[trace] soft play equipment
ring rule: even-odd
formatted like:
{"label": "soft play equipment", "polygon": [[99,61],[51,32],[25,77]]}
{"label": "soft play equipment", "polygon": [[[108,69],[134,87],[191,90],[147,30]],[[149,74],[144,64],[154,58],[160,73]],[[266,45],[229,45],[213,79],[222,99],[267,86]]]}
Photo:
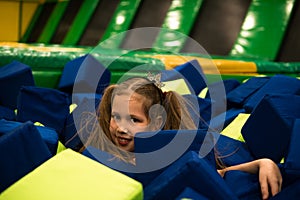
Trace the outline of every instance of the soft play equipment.
{"label": "soft play equipment", "polygon": [[[132,199],[139,200],[143,199],[142,187],[140,183],[122,174],[115,171],[69,149],[62,152],[48,160],[10,187],[0,195],[0,199],[80,199]],[[50,193],[48,188],[52,188]]]}
{"label": "soft play equipment", "polygon": [[[199,158],[198,154],[194,152],[189,152],[181,158],[175,162],[161,174],[156,178],[144,189],[145,199],[155,199],[159,198],[168,199],[175,199],[185,187],[192,187],[196,191],[204,196],[208,199],[237,199],[237,198],[228,187],[225,183],[223,179],[218,175],[216,171],[207,164],[204,160]],[[207,176],[211,177],[210,181],[201,181],[206,179]],[[214,191],[213,193],[210,191]]]}
{"label": "soft play equipment", "polygon": [[[299,34],[300,0],[178,0],[164,1],[142,0],[122,0],[118,1],[104,0],[46,0],[41,1],[0,1],[1,32],[0,43],[0,200],[29,199],[146,199],[150,200],[159,199],[262,199],[258,175],[237,171],[227,171],[222,179],[216,171],[216,159],[227,167],[265,157],[272,159],[278,166],[283,178],[282,190],[269,200],[299,199],[300,193],[299,133],[300,127],[300,84],[299,80],[300,66],[300,51]],[[105,87],[132,76],[146,76],[149,72],[160,75],[163,82],[162,91],[175,90],[192,103],[188,108],[198,130],[168,130],[138,133],[135,137],[135,165],[127,162],[92,146],[87,146],[81,153],[82,145],[90,132],[78,134],[80,123],[90,119],[96,121],[97,111]],[[9,40],[1,38],[17,27],[16,38]]]}
{"label": "soft play equipment", "polygon": [[94,93],[101,94],[105,88],[109,85],[111,76],[110,71],[105,68],[102,64],[91,55],[89,54],[86,55],[73,60],[66,64],[62,73],[58,87],[58,89],[67,93],[72,94],[72,92],[77,93]]}
{"label": "soft play equipment", "polygon": [[[20,38],[20,42],[27,43],[59,44],[66,45],[94,46],[103,41],[127,30],[143,27],[160,27],[165,28],[143,41],[137,40],[138,34],[129,34],[108,42],[104,47],[111,49],[121,48],[125,49],[138,47],[140,42],[147,42],[155,49],[165,49],[177,52],[194,52],[198,49],[185,39],[171,32],[175,31],[189,36],[205,47],[210,54],[225,55],[235,57],[247,57],[254,59],[288,61],[297,61],[299,45],[296,38],[299,33],[297,26],[299,14],[299,5],[297,0],[269,1],[257,0],[237,1],[233,0],[221,1],[208,1],[196,0],[189,3],[185,0],[162,2],[154,2],[150,0],[124,0],[113,2],[106,0],[101,1],[97,0],[82,1],[68,0],[66,1],[47,1],[43,3],[36,3],[36,8],[33,12],[33,16],[25,32]],[[155,13],[150,11],[155,9]]]}
{"label": "soft play equipment", "polygon": [[197,95],[207,86],[207,81],[205,76],[203,73],[202,68],[197,60],[192,60],[190,61],[185,63],[174,68],[174,72],[173,72],[169,70],[162,72],[162,81],[166,81],[180,79],[184,79],[190,91],[190,93]]}
{"label": "soft play equipment", "polygon": [[270,78],[271,77],[252,77],[244,83],[238,86],[235,90],[231,91],[227,94],[227,103],[234,106],[239,107],[243,107],[244,104],[251,95],[252,95],[264,85]]}
{"label": "soft play equipment", "polygon": [[299,140],[299,136],[300,120],[298,119],[297,118],[294,122],[291,134],[290,144],[289,146],[288,153],[286,156],[286,160],[284,164],[285,170],[288,174],[291,174],[295,176],[299,176],[300,175],[299,172],[300,165],[299,160],[299,150],[298,152],[299,144],[298,146]]}
{"label": "soft play equipment", "polygon": [[28,86],[23,86],[19,91],[18,99],[18,103],[17,110],[18,108],[17,117],[17,121],[24,122],[26,121],[39,122],[46,126],[53,128],[59,133],[61,132],[64,126],[66,118],[69,113],[69,108],[70,102],[67,94],[54,89]]}
{"label": "soft play equipment", "polygon": [[72,112],[68,114],[67,118],[66,118],[64,127],[60,135],[60,141],[68,148],[70,148],[77,151],[82,147],[82,141],[83,139],[88,137],[89,133],[85,133],[81,132],[81,136],[78,135],[77,131],[80,127],[80,124],[85,121],[90,119],[92,121],[96,121],[95,114],[92,114],[96,112],[98,106],[101,99],[101,95],[99,95],[92,93],[86,94],[88,93],[81,93],[79,94],[73,94],[73,101],[76,105],[76,107]]}
{"label": "soft play equipment", "polygon": [[264,96],[270,93],[287,94],[300,94],[300,80],[290,77],[283,75],[276,75],[272,77],[271,77],[269,81],[265,84],[254,94],[250,97],[244,105],[245,111],[251,113],[256,106],[261,100]]}
{"label": "soft play equipment", "polygon": [[[82,138],[77,135],[74,116],[89,113],[93,115],[101,99],[101,95],[94,93],[77,93],[71,98],[69,94],[55,89],[32,86],[22,86],[17,97],[17,107],[15,120],[1,119],[1,140],[13,136],[12,132],[29,136],[28,131],[36,134],[39,141],[32,141],[34,145],[23,139],[10,139],[11,142],[17,142],[20,149],[24,145],[29,148],[41,146],[44,150],[34,151],[32,155],[27,151],[22,152],[25,159],[21,162],[28,162],[25,156],[35,156],[38,152],[37,162],[27,164],[19,173],[13,176],[8,176],[7,181],[3,186],[3,191],[0,198],[24,196],[34,194],[40,197],[44,197],[45,188],[55,180],[60,180],[59,177],[38,178],[50,173],[61,162],[67,162],[62,167],[60,178],[67,176],[79,181],[78,174],[74,168],[77,164],[65,157],[74,156],[81,159],[88,172],[90,165],[96,168],[104,167],[113,173],[117,173],[134,185],[125,183],[124,188],[132,188],[133,194],[127,198],[160,199],[171,199],[196,196],[205,199],[259,199],[261,195],[257,176],[241,172],[230,172],[222,178],[216,173],[216,155],[224,165],[229,166],[251,161],[257,158],[266,157],[273,159],[281,169],[284,179],[283,191],[274,197],[283,199],[288,196],[296,197],[298,184],[297,143],[298,111],[297,107],[299,99],[298,93],[298,78],[277,75],[269,78],[263,77],[255,77],[238,84],[234,81],[226,80],[228,94],[236,94],[236,99],[240,99],[240,103],[232,103],[230,107],[226,107],[226,111],[208,121],[199,130],[168,130],[156,132],[147,132],[136,134],[135,141],[136,165],[130,164],[116,158],[112,155],[90,146],[86,148],[81,155],[73,150],[78,151],[82,144]],[[183,96],[197,103],[192,109],[208,109],[214,103],[209,94],[202,97],[191,94]],[[230,126],[234,126],[235,119],[244,114],[249,115],[239,125],[238,133],[222,135],[217,130],[225,130]],[[253,97],[260,99],[251,113],[246,113],[243,104]],[[61,195],[61,190],[72,190],[70,182],[63,185],[58,185],[53,196]],[[273,79],[295,84],[283,90],[283,86],[269,83]],[[12,157],[8,155],[1,157],[7,170]],[[91,180],[103,184],[109,183],[100,179],[90,173]],[[19,189],[25,187],[32,188],[36,193],[30,193]],[[87,195],[112,195],[111,192],[98,194],[91,192]],[[67,192],[63,194],[68,198],[76,194]],[[81,187],[83,194],[90,190],[86,187]],[[264,88],[268,84],[272,86],[270,92]],[[71,110],[71,99],[76,106]],[[27,122],[19,117],[25,114]],[[168,150],[168,146],[173,144],[177,145]],[[66,172],[71,164],[73,170]],[[165,162],[174,155],[174,160]],[[185,88],[187,82],[180,82]],[[65,145],[62,149],[56,151],[61,145]],[[158,153],[166,147],[165,153]],[[9,147],[17,146],[8,143]],[[7,148],[4,142],[2,148]],[[24,165],[15,165],[22,168]],[[54,117],[53,113],[60,115]],[[212,88],[207,87],[208,92]],[[246,94],[240,90],[246,90]],[[33,112],[29,111],[41,108]],[[33,125],[34,122],[41,125]],[[220,126],[222,122],[226,126]],[[97,161],[92,163],[90,159]],[[238,179],[241,184],[237,184]]]}
{"label": "soft play equipment", "polygon": [[12,109],[16,109],[17,107],[17,98],[19,90],[22,86],[33,86],[35,85],[33,77],[31,68],[29,66],[19,62],[15,61],[14,61],[0,68],[0,82],[2,89],[3,87],[3,91],[0,97],[1,105],[5,106],[8,108]]}
{"label": "soft play equipment", "polygon": [[[168,130],[157,132],[150,132],[138,133],[135,137],[135,141],[136,165],[138,169],[137,172],[141,171],[145,171],[146,173],[136,175],[137,180],[143,183],[144,187],[148,184],[156,177],[164,171],[168,166],[187,152],[194,151],[198,153],[202,150],[201,155],[203,160],[206,160],[211,167],[215,169],[215,156],[213,152],[214,140],[214,133],[207,133],[207,129],[200,129],[196,131],[192,130],[185,130],[181,131],[173,130]],[[202,148],[200,146],[205,143]]]}
{"label": "soft play equipment", "polygon": [[[37,125],[35,125],[35,127],[40,135],[43,141],[44,141],[52,155],[55,155],[57,151],[59,141],[58,134],[53,128]],[[8,120],[2,119],[0,121],[0,134],[3,135],[8,134],[12,131],[18,127],[20,127],[24,124],[21,122]]]}
{"label": "soft play equipment", "polygon": [[1,178],[0,191],[2,192],[6,189],[12,184],[33,170],[51,157],[51,154],[40,134],[32,123],[33,122],[27,122],[13,129],[0,137],[0,143],[1,155],[0,157],[2,165],[0,166],[1,170]]}
{"label": "soft play equipment", "polygon": [[15,120],[16,118],[16,116],[14,110],[8,108],[4,106],[0,106],[0,118],[2,119],[11,120]]}
{"label": "soft play equipment", "polygon": [[[243,127],[242,132],[243,137],[248,145],[255,158],[261,158],[266,157],[278,162],[287,155],[293,124],[296,118],[300,117],[299,111],[300,111],[299,103],[300,101],[300,96],[291,94],[287,95],[288,94],[273,94],[265,95],[261,101],[254,110],[251,115],[248,119]],[[267,140],[267,143],[263,142]]]}

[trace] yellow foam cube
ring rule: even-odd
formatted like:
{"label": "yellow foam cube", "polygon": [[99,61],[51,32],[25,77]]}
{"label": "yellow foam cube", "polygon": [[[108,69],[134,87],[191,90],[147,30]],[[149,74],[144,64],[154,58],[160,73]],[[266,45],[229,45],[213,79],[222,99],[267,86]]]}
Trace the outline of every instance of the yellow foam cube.
{"label": "yellow foam cube", "polygon": [[221,132],[221,134],[237,140],[244,142],[244,139],[241,133],[241,130],[243,126],[246,122],[250,115],[251,114],[245,113],[241,113]]}
{"label": "yellow foam cube", "polygon": [[107,167],[70,149],[66,149],[41,165],[33,171],[22,178],[7,189],[0,195],[0,200],[30,199],[31,200],[49,200],[60,199],[64,200],[101,199],[130,199],[139,200],[143,199],[143,193],[142,184],[131,178],[125,175]]}

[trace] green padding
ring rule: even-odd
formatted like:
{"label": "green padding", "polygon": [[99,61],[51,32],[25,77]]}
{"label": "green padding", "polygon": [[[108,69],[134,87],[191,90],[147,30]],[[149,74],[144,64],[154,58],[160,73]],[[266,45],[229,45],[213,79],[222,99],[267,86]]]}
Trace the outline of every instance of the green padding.
{"label": "green padding", "polygon": [[[0,47],[0,66],[3,66],[15,60],[26,64],[31,67],[36,85],[43,87],[56,88],[59,81],[64,65],[71,60],[84,55],[90,51],[90,49],[83,49],[74,51],[71,47],[69,51],[57,49],[56,51],[49,51],[49,48],[46,48],[43,52],[43,46],[39,47],[38,45],[35,46],[33,45],[27,48],[9,47]],[[50,45],[47,47],[51,47]],[[38,50],[34,49],[37,48]]]}
{"label": "green padding", "polygon": [[[233,79],[238,81],[241,82],[254,76],[254,75],[238,74],[221,74],[221,79],[224,80]],[[207,82],[207,84],[213,84],[211,83],[219,82],[220,80],[220,75],[206,74]]]}
{"label": "green padding", "polygon": [[93,50],[90,48],[69,48],[58,45],[49,45],[45,46],[31,45],[26,48],[13,46],[9,47],[5,46],[0,47],[0,66],[3,66],[15,60],[31,66],[35,81],[37,86],[53,88],[57,88],[63,69],[66,63],[72,60],[91,52],[101,63],[108,67],[112,74],[111,82],[114,83],[118,81],[126,72],[128,76],[135,75],[146,75],[148,71],[152,71],[165,69],[164,65],[160,60],[147,57],[135,57],[125,51],[115,50],[117,51],[102,49]]}
{"label": "green padding", "polygon": [[[127,31],[133,19],[140,4],[141,0],[121,0],[109,24],[101,40],[102,41],[104,41],[109,38],[116,34],[126,31]],[[106,41],[103,45],[103,47],[106,47],[114,49],[119,48],[119,47],[122,42],[124,38],[125,37],[118,37],[118,38],[114,40],[110,40]]]}
{"label": "green padding", "polygon": [[[153,46],[153,48],[159,51],[164,51],[179,52],[182,48],[186,40],[187,35],[188,36],[193,25],[196,17],[199,11],[202,4],[203,0],[196,0],[192,1],[188,0],[173,0],[162,27],[163,28],[160,32]],[[180,34],[176,34],[177,31]]]}
{"label": "green padding", "polygon": [[49,43],[52,38],[61,19],[68,5],[69,1],[63,1],[57,3],[47,23],[37,41],[37,42],[42,43]]}
{"label": "green padding", "polygon": [[[90,52],[90,48],[79,48],[75,51],[71,47],[68,51],[67,48],[62,49],[54,47],[50,52],[49,48],[45,48],[45,51],[42,51],[43,47],[40,49],[37,45],[37,50],[32,46],[28,48],[6,47],[0,47],[0,67],[11,62],[14,60],[17,60],[34,68],[37,67],[41,67],[45,70],[49,70],[55,68],[61,68],[62,64],[63,64],[71,60]],[[52,46],[47,46],[50,47]]]}
{"label": "green padding", "polygon": [[258,73],[282,73],[293,74],[300,73],[300,62],[286,63],[281,62],[277,62],[255,61],[257,68]]}
{"label": "green padding", "polygon": [[[15,60],[31,66],[36,84],[38,86],[53,88],[56,88],[59,82],[63,68],[67,62],[91,52],[98,60],[109,68],[112,74],[111,82],[114,83],[118,82],[125,74],[129,76],[139,75],[140,76],[146,75],[148,71],[162,70],[166,68],[161,60],[152,58],[151,56],[160,54],[156,52],[140,51],[131,51],[116,49],[104,49],[88,47],[82,48],[59,45],[48,45],[34,44],[26,45],[17,43],[14,45],[0,45],[0,67],[10,63]],[[257,64],[257,74],[221,74],[223,79],[235,79],[241,82],[246,79],[259,74],[270,75],[282,73],[292,76],[298,76],[300,69],[300,62],[289,63],[253,60],[251,60]],[[212,83],[220,80],[220,75],[207,74],[206,76],[209,83]],[[179,54],[183,56],[188,54]]]}
{"label": "green padding", "polygon": [[119,79],[126,78],[132,76],[146,76],[149,71],[158,71],[166,69],[164,65],[160,60],[147,57],[134,57],[123,55],[125,56],[102,56],[96,57],[98,56],[94,55],[96,58],[110,70],[112,74],[111,81],[113,84],[121,80]]}
{"label": "green padding", "polygon": [[[49,68],[49,71],[43,70],[44,69],[39,69],[35,68],[32,73],[33,73],[34,80],[36,85],[40,87],[55,88],[57,88],[57,86],[59,83],[62,71],[62,68],[58,69],[53,69]],[[37,70],[39,71],[36,71]]]}
{"label": "green padding", "polygon": [[62,44],[69,45],[76,45],[83,33],[89,21],[97,6],[99,2],[99,0],[84,0],[82,4],[80,9],[73,22],[69,30],[62,43]]}
{"label": "green padding", "polygon": [[246,57],[268,60],[274,60],[280,48],[282,40],[286,30],[291,14],[293,8],[296,0],[253,0],[250,6],[247,14],[238,37],[230,53],[231,56]]}
{"label": "green padding", "polygon": [[20,42],[27,42],[30,35],[36,23],[39,18],[44,6],[44,4],[40,4],[37,8],[26,30],[26,31],[23,36],[20,40]]}

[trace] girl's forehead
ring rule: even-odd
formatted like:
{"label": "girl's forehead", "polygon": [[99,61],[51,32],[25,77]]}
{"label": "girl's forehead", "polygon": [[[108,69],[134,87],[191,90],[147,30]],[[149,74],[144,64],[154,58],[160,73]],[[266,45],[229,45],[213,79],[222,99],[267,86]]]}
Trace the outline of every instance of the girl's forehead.
{"label": "girl's forehead", "polygon": [[114,95],[114,97],[112,103],[112,109],[115,110],[123,109],[127,109],[135,107],[144,108],[144,106],[148,105],[148,99],[145,97],[137,93],[127,94],[129,93],[123,93],[125,94]]}
{"label": "girl's forehead", "polygon": [[127,100],[128,101],[144,101],[145,99],[145,97],[135,92],[125,92],[123,93],[114,95],[113,101],[119,100],[121,99],[125,101]]}
{"label": "girl's forehead", "polygon": [[[135,95],[116,95],[112,103],[112,112],[116,112],[120,114],[120,113],[125,114],[130,114],[134,113],[135,115],[139,115],[144,114],[144,107],[145,101],[146,99],[142,96],[138,94],[133,94]],[[140,99],[143,98],[145,99]]]}
{"label": "girl's forehead", "polygon": [[119,95],[114,95],[113,99],[112,100],[111,105],[113,110],[116,109],[123,109],[128,108],[130,104],[136,104],[136,102],[138,102],[136,97],[134,96],[136,95],[122,94],[117,94]]}

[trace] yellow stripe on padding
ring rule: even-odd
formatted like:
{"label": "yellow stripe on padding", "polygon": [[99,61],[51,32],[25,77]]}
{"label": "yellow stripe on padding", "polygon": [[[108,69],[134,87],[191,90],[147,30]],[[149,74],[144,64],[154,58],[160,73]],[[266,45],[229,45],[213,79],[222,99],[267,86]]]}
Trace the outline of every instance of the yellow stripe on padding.
{"label": "yellow stripe on padding", "polygon": [[61,199],[66,200],[99,199],[142,200],[143,198],[142,184],[133,179],[103,165],[74,151],[68,149],[53,157],[19,180],[3,192],[0,196],[0,200],[14,199],[47,200]]}
{"label": "yellow stripe on padding", "polygon": [[42,45],[34,45],[26,43],[10,42],[0,42],[0,46],[2,47],[15,48],[25,49],[38,52],[79,52],[86,53],[87,49],[86,48],[76,47],[58,46],[60,45],[47,46],[40,44]]}
{"label": "yellow stripe on padding", "polygon": [[155,55],[151,57],[161,60],[164,64],[167,70],[168,69],[172,69],[189,61],[193,60],[197,60],[201,66],[204,73],[207,74],[217,74],[238,73],[257,73],[257,67],[255,62],[245,61],[236,60],[218,59],[202,58],[194,56],[190,56],[170,55],[165,55],[161,54],[159,55]]}
{"label": "yellow stripe on padding", "polygon": [[240,141],[245,142],[245,141],[241,133],[241,130],[243,126],[247,120],[249,118],[250,114],[245,113],[241,113],[224,129],[221,133],[221,134],[229,137]]}

